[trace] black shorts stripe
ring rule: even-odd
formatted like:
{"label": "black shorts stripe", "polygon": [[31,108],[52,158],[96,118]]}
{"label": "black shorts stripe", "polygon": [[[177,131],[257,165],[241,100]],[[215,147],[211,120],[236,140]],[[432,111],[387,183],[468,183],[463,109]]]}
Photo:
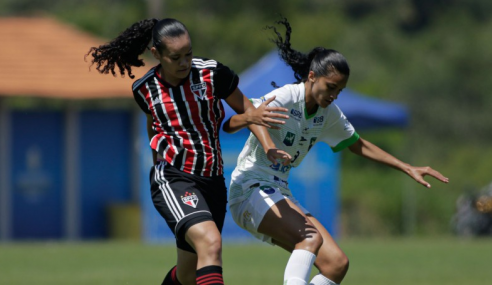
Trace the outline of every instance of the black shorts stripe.
{"label": "black shorts stripe", "polygon": [[169,186],[165,178],[164,171],[164,163],[157,166],[158,171],[154,172],[156,177],[155,180],[159,185],[159,189],[160,189],[164,199],[176,221],[179,222],[185,215],[172,191]]}

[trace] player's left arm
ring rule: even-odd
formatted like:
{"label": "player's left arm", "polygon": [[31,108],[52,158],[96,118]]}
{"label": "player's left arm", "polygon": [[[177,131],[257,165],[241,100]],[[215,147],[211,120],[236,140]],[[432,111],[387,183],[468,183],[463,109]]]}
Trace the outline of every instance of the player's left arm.
{"label": "player's left arm", "polygon": [[442,182],[447,183],[449,182],[449,179],[437,171],[428,166],[422,167],[417,167],[401,161],[385,151],[368,141],[360,138],[356,142],[348,147],[351,152],[358,155],[389,166],[401,171],[405,173],[421,184],[428,188],[432,187],[428,182],[424,180],[424,176],[429,175],[437,179]]}

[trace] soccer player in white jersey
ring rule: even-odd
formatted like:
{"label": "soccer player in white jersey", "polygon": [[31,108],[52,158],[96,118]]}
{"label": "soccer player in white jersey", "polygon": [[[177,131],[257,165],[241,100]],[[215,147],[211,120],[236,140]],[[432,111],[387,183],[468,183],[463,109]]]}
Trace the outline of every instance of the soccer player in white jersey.
{"label": "soccer player in white jersey", "polygon": [[[303,54],[290,48],[291,29],[287,19],[276,22],[285,25],[286,29],[285,41],[273,26],[272,28],[277,36],[276,42],[281,57],[294,70],[298,83],[285,86],[253,102],[256,106],[275,95],[275,100],[268,106],[283,107],[289,109],[290,117],[280,129],[270,129],[269,133],[275,144],[291,154],[291,165],[272,164],[265,155],[261,145],[256,137],[250,135],[238,159],[238,164],[233,173],[229,193],[230,212],[237,224],[259,239],[279,246],[292,253],[286,266],[284,276],[284,284],[291,285],[295,284],[328,285],[339,284],[343,279],[348,269],[348,258],[321,223],[292,196],[287,181],[291,168],[298,166],[314,144],[318,142],[327,143],[334,152],[347,148],[353,153],[400,170],[424,186],[431,187],[424,179],[427,174],[445,183],[449,180],[438,172],[429,167],[416,167],[401,161],[369,142],[361,138],[339,108],[333,102],[345,87],[350,73],[349,67],[344,57],[336,51],[323,48],[315,48],[308,54]],[[236,126],[232,120],[224,125],[224,131],[235,132]],[[313,263],[320,272],[310,281],[309,278]]]}

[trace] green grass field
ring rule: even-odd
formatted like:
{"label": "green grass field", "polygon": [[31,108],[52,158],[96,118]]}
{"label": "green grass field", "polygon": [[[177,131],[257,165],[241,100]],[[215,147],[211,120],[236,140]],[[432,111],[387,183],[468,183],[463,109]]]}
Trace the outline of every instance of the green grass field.
{"label": "green grass field", "polygon": [[[0,284],[5,285],[31,284],[42,285],[83,285],[159,284],[167,271],[175,262],[176,255],[173,246],[168,244],[152,245],[135,242],[88,242],[85,243],[0,243]],[[492,284],[492,239],[473,239],[436,238],[432,239],[385,239],[363,240],[341,240],[340,244],[351,260],[350,268],[343,285],[365,284],[384,285],[388,284],[451,285],[487,285]],[[225,283],[231,285],[282,284],[283,269],[289,255],[279,248],[257,243],[240,245],[225,243],[223,255]]]}

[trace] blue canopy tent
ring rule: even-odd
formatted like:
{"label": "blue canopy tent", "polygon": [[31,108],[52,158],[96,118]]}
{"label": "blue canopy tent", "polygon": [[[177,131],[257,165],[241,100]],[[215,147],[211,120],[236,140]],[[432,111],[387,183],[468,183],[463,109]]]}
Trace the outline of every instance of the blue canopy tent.
{"label": "blue canopy tent", "polygon": [[[338,214],[339,162],[340,158],[338,154],[334,154],[327,145],[319,143],[312,148],[309,154],[298,168],[292,170],[289,180],[289,186],[301,204],[309,210],[328,230],[332,235],[336,237],[338,227],[337,220]],[[375,129],[389,127],[401,128],[406,126],[408,121],[408,112],[404,105],[367,97],[347,89],[346,88],[335,102],[341,109],[357,130]],[[246,96],[252,98],[258,98],[270,92],[274,89],[270,83],[274,80],[278,86],[296,82],[292,69],[281,60],[276,51],[272,51],[240,75],[239,87]],[[145,186],[143,201],[144,220],[143,225],[144,239],[148,241],[161,241],[172,236],[161,217],[157,213],[150,200],[147,196],[149,186]],[[221,132],[221,144],[224,162],[226,185],[230,184],[230,176],[236,165],[237,158],[250,132],[246,129],[234,134],[228,134]],[[254,240],[251,235],[237,226],[229,213],[227,213],[223,231],[224,240]],[[235,113],[224,101],[224,106],[226,113],[226,120]],[[148,175],[148,167],[143,167],[142,175]],[[142,129],[142,140],[147,140],[146,133]],[[142,127],[146,123],[142,121]]]}
{"label": "blue canopy tent", "polygon": [[[346,88],[341,92],[339,97],[335,102],[340,108],[357,130],[376,129],[388,127],[394,127],[401,128],[406,126],[408,122],[408,112],[406,107],[400,104],[383,100],[368,97]],[[277,51],[272,51],[266,55],[240,75],[239,89],[249,98],[258,98],[274,90],[271,84],[272,80],[279,86],[292,83],[296,81],[292,69],[282,61],[278,55]],[[226,104],[224,104],[226,111],[226,119],[236,113]]]}

